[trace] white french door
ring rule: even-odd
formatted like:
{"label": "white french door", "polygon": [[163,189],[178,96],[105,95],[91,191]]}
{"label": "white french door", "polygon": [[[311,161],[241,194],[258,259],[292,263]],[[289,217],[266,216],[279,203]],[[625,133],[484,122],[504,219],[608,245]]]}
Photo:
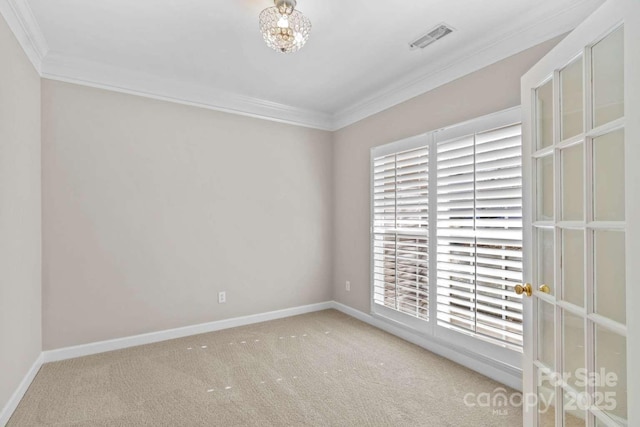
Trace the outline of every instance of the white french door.
{"label": "white french door", "polygon": [[524,208],[524,279],[529,282],[516,290],[531,297],[524,299],[524,426],[640,426],[640,371],[633,362],[640,360],[640,317],[633,309],[640,306],[640,286],[633,267],[640,259],[640,168],[637,164],[640,156],[640,0],[609,0],[528,72],[522,80]]}

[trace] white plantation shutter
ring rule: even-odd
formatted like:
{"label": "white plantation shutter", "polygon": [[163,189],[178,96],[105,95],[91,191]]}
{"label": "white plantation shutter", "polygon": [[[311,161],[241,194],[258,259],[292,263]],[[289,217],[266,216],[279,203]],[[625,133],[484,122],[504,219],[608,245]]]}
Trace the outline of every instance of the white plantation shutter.
{"label": "white plantation shutter", "polygon": [[489,358],[515,366],[520,363],[523,340],[523,321],[522,297],[515,294],[514,287],[523,281],[523,247],[521,130],[519,109],[511,109],[415,137],[374,148],[372,152],[372,236],[372,312],[461,348],[467,348]]}
{"label": "white plantation shutter", "polygon": [[428,321],[428,302],[429,298],[428,283],[428,173],[429,150],[426,146],[374,158],[373,166],[373,299],[375,303]]}
{"label": "white plantation shutter", "polygon": [[513,292],[513,287],[522,281],[522,205],[521,128],[519,124],[437,143],[437,313],[438,325],[471,334],[514,347],[522,347],[522,299]]}

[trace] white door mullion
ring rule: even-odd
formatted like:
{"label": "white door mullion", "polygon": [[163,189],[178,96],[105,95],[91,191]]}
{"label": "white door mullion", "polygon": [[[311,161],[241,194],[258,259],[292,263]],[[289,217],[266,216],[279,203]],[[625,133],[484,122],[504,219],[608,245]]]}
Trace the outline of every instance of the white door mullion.
{"label": "white door mullion", "polygon": [[[563,373],[563,337],[562,333],[563,319],[562,309],[554,302],[561,297],[561,268],[562,260],[560,247],[561,231],[557,226],[558,222],[561,218],[562,208],[562,176],[559,144],[561,140],[561,101],[560,72],[557,68],[553,74],[553,148],[552,154],[553,162],[553,201],[554,205],[553,214],[554,255],[553,262],[553,284],[546,284],[552,288],[552,293],[555,297],[552,302],[554,307],[555,319],[554,325],[555,373]],[[563,396],[562,389],[558,383],[555,388],[555,405],[556,425],[561,426],[563,422]],[[536,289],[544,283],[535,283]]]}
{"label": "white door mullion", "polygon": [[[622,117],[613,121],[600,126],[596,128],[588,128],[587,135],[593,138],[595,138],[615,131],[624,128],[625,121],[624,117]],[[593,113],[591,110],[589,117],[591,121],[590,123],[593,123]],[[592,95],[590,98],[592,99]]]}
{"label": "white door mullion", "polygon": [[[584,269],[585,287],[584,299],[586,316],[584,320],[585,334],[585,355],[586,369],[590,373],[595,371],[595,326],[588,316],[594,312],[594,260],[593,256],[594,240],[594,230],[585,227]],[[586,47],[584,57],[585,77],[584,82],[585,106],[584,111],[586,136],[584,152],[585,170],[585,186],[588,190],[593,188],[593,137],[589,134],[593,127],[593,114],[592,67],[592,53],[590,47]],[[593,223],[593,191],[585,191],[584,208],[585,220],[587,224]],[[587,416],[587,427],[595,427],[595,418],[590,411]],[[595,388],[592,384],[587,384],[586,390],[587,396],[594,396]]]}
{"label": "white door mullion", "polygon": [[[533,267],[534,247],[535,247],[533,227],[534,218],[533,213],[537,211],[537,202],[535,192],[535,160],[532,156],[536,139],[536,127],[531,119],[536,111],[535,98],[535,89],[524,85],[522,89],[523,128],[522,132],[523,138],[523,161],[522,165],[523,187],[523,282],[533,281],[534,272]],[[534,314],[537,310],[537,303],[535,299],[523,297],[523,334],[524,338],[523,357],[523,392],[528,393],[535,393],[537,384],[535,358],[537,346],[538,326]],[[537,409],[529,405],[523,405],[523,417],[524,427],[533,427],[538,425]]]}

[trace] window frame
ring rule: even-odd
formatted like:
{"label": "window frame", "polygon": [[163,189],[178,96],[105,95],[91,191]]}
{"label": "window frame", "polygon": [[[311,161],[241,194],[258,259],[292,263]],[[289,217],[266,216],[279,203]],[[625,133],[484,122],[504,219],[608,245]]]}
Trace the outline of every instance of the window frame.
{"label": "window frame", "polygon": [[478,358],[490,359],[520,370],[522,366],[522,350],[516,350],[464,332],[452,330],[437,324],[437,229],[437,215],[428,217],[429,255],[428,273],[429,285],[429,321],[423,320],[376,303],[374,295],[375,283],[375,271],[374,196],[374,161],[378,157],[426,146],[430,147],[428,164],[429,170],[429,193],[428,200],[429,206],[437,206],[437,141],[445,141],[472,134],[484,132],[522,122],[521,107],[515,107],[464,122],[372,148],[370,152],[370,290],[370,314],[381,320],[419,334],[439,344],[446,346],[462,353],[471,354]]}

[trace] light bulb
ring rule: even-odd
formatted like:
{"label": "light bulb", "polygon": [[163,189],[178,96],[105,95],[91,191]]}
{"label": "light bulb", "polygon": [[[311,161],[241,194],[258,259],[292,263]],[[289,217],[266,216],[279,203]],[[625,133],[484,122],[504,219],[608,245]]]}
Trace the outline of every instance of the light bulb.
{"label": "light bulb", "polygon": [[289,21],[287,15],[282,15],[279,20],[278,19],[277,26],[280,28],[288,28],[289,26]]}

